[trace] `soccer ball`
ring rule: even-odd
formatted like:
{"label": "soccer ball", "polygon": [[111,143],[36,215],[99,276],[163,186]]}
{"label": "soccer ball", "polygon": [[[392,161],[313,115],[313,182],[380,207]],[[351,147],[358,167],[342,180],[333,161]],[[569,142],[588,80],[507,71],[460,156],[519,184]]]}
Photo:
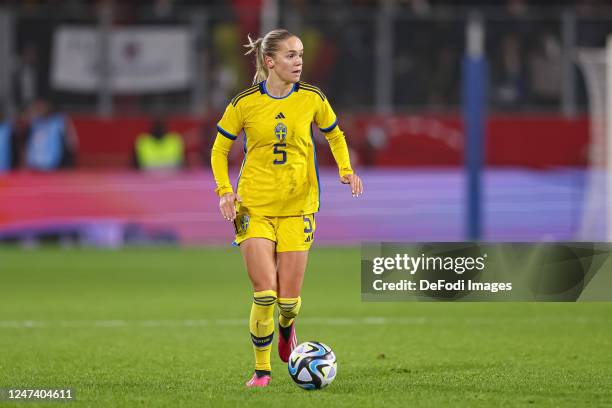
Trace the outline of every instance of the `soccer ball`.
{"label": "soccer ball", "polygon": [[289,358],[288,367],[289,374],[295,383],[300,387],[307,390],[321,389],[330,384],[335,378],[337,371],[336,356],[329,346],[319,342],[309,341],[300,344],[293,350]]}

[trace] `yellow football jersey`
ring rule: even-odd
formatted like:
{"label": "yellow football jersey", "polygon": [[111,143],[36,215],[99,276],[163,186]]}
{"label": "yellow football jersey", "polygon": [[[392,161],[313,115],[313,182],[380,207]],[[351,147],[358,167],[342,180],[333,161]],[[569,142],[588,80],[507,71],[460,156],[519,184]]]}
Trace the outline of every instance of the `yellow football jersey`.
{"label": "yellow football jersey", "polygon": [[245,90],[232,99],[217,126],[218,133],[213,147],[211,162],[219,196],[233,191],[227,172],[227,154],[234,140],[244,130],[245,144],[244,149],[245,155],[237,182],[237,191],[242,200],[242,205],[250,212],[267,216],[289,216],[318,212],[320,187],[312,127],[313,122],[324,132],[339,168],[340,176],[352,173],[348,151],[344,135],[337,124],[337,118],[324,94],[318,88],[303,82],[297,82],[285,97],[275,97],[268,94],[264,81]]}

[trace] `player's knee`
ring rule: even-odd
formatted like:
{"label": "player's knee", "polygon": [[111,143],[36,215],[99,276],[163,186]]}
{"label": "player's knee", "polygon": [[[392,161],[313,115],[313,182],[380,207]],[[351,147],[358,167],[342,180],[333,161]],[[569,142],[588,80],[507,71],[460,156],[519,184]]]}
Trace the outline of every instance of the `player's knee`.
{"label": "player's knee", "polygon": [[257,293],[270,291],[274,292],[275,297],[276,295],[277,289],[277,285],[275,281],[270,280],[266,279],[258,279],[260,280],[252,281],[254,292]]}
{"label": "player's knee", "polygon": [[295,318],[298,314],[300,310],[301,306],[301,297],[299,296],[296,298],[278,298],[277,302],[279,309],[280,314],[287,319],[291,319]]}

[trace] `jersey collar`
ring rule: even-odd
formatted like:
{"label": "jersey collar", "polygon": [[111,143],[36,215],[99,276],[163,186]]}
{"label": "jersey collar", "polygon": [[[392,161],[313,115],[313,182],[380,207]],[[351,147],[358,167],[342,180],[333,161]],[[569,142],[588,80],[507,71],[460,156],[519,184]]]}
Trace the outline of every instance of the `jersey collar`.
{"label": "jersey collar", "polygon": [[294,83],[294,84],[291,90],[288,94],[284,96],[278,97],[273,96],[268,93],[265,83],[266,83],[266,80],[265,80],[259,83],[259,89],[261,94],[265,94],[270,97],[274,99],[284,99],[291,95],[294,91],[297,91],[298,87],[298,83]]}

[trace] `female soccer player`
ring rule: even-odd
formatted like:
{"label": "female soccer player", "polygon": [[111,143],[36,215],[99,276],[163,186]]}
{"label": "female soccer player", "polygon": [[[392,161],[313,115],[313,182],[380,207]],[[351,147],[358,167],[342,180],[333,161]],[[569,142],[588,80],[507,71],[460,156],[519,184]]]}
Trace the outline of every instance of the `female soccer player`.
{"label": "female soccer player", "polygon": [[[236,241],[240,248],[254,292],[249,325],[255,356],[255,372],[246,385],[250,387],[266,387],[271,379],[270,353],[274,332],[274,307],[279,304],[279,338],[278,349],[281,360],[286,362],[297,343],[294,320],[300,310],[301,302],[300,294],[309,251],[316,227],[314,213],[318,212],[320,187],[312,129],[312,121],[324,132],[339,168],[340,182],[349,185],[354,198],[362,194],[362,181],[352,170],[343,132],[339,129],[336,116],[324,94],[316,87],[299,81],[302,69],[303,44],[298,37],[283,29],[276,29],[253,42],[249,36],[248,54],[255,53],[256,65],[254,85],[236,95],[230,102],[217,126],[218,131],[211,155],[211,163],[220,199],[219,206],[222,216],[234,225]],[[244,131],[244,158],[237,183],[237,192],[233,190],[228,176],[227,157],[230,147],[241,131]]]}

